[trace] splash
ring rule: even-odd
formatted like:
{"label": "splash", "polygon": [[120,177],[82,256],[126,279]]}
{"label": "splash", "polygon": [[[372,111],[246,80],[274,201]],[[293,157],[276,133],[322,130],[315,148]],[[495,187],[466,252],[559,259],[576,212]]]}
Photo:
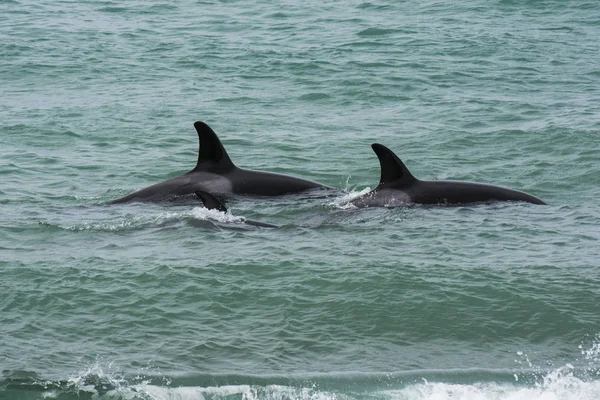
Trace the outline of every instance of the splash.
{"label": "splash", "polygon": [[119,373],[115,371],[111,363],[104,367],[98,362],[68,379],[66,388],[78,396],[85,394],[100,398],[131,399],[132,391],[126,379]]}
{"label": "splash", "polygon": [[353,200],[367,194],[371,191],[370,186],[360,191],[352,191],[342,196],[336,198],[331,201],[328,206],[341,209],[355,209],[356,207],[350,202]]}
{"label": "splash", "polygon": [[196,219],[203,220],[213,220],[222,223],[245,223],[246,219],[243,217],[234,215],[229,212],[223,212],[216,210],[210,210],[206,208],[202,207],[194,207],[191,211],[183,213],[187,215]]}
{"label": "splash", "polygon": [[152,227],[174,224],[184,221],[195,220],[209,221],[221,223],[238,224],[243,224],[247,220],[242,216],[236,216],[228,212],[221,212],[217,210],[210,210],[203,207],[196,207],[182,211],[153,212],[151,210],[144,213],[132,213],[115,217],[108,218],[103,214],[100,220],[78,223],[73,225],[65,224],[57,224],[45,222],[38,223],[47,228],[54,228],[71,231],[89,231],[112,232],[121,232],[131,230],[137,230]]}
{"label": "splash", "polygon": [[587,349],[585,349],[585,345],[583,343],[579,345],[579,349],[581,353],[584,357],[587,362],[592,366],[600,362],[600,334],[597,334],[592,341],[591,346]]}

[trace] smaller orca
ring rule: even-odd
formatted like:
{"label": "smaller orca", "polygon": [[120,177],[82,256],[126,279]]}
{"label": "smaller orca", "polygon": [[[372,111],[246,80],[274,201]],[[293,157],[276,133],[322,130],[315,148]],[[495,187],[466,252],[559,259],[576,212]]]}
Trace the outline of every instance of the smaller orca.
{"label": "smaller orca", "polygon": [[397,155],[385,146],[375,143],[372,148],[378,157],[381,168],[381,176],[379,185],[372,191],[352,201],[351,204],[360,207],[392,207],[413,204],[429,204],[452,205],[472,203],[482,203],[500,201],[510,201],[525,202],[542,205],[547,203],[527,193],[492,185],[461,181],[422,181],[414,177]]}
{"label": "smaller orca", "polygon": [[[203,191],[196,191],[195,193],[203,202],[205,207],[210,210],[217,210],[221,212],[227,213],[228,211],[224,203],[211,194]],[[259,227],[274,228],[279,228],[279,226],[273,224],[265,223],[258,221],[248,220],[244,220],[244,223],[250,225]]]}
{"label": "smaller orca", "polygon": [[334,189],[315,182],[281,174],[259,171],[245,170],[234,165],[216,134],[206,123],[197,120],[194,124],[199,140],[199,147],[197,164],[195,168],[187,173],[137,191],[119,199],[113,200],[110,204],[122,203],[132,201],[143,201],[147,202],[172,200],[180,196],[193,195],[197,190],[225,195],[270,196],[278,196],[306,191],[319,188],[328,189]]}

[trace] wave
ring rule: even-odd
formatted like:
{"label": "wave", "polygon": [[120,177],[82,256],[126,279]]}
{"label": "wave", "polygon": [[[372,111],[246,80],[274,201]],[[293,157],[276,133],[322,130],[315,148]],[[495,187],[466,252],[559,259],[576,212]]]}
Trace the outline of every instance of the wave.
{"label": "wave", "polygon": [[270,378],[239,377],[238,380],[267,382],[205,385],[190,384],[192,380],[207,381],[212,377],[183,378],[181,383],[177,378],[145,378],[139,376],[127,379],[117,374],[105,373],[100,367],[96,366],[78,375],[60,382],[45,381],[34,377],[29,380],[9,378],[0,383],[0,398],[39,399],[74,399],[149,400],[177,399],[226,400],[375,400],[448,400],[462,399],[473,400],[538,400],[600,399],[600,376],[590,377],[578,376],[570,365],[546,373],[529,384],[520,384],[519,374],[513,374],[514,382],[508,383],[501,379],[497,381],[480,381],[465,383],[439,380],[433,381],[424,376],[400,376],[393,380],[388,376],[371,377],[367,380],[350,377],[337,382],[328,382],[327,375],[292,384],[269,383]]}
{"label": "wave", "polygon": [[[171,376],[138,374],[127,376],[116,371],[112,363],[106,364],[97,358],[91,366],[64,380],[54,381],[41,379],[36,373],[24,371],[3,371],[4,379],[0,379],[0,399],[62,399],[161,400],[165,399],[238,400],[452,400],[460,399],[473,400],[539,400],[600,399],[600,335],[596,335],[590,346],[579,345],[582,358],[576,367],[569,363],[557,368],[543,370],[533,365],[525,353],[516,352],[523,359],[516,370],[489,370],[473,369],[451,370],[426,370],[392,373],[333,373],[270,375],[215,375],[207,374]],[[142,370],[147,373],[151,368]]]}

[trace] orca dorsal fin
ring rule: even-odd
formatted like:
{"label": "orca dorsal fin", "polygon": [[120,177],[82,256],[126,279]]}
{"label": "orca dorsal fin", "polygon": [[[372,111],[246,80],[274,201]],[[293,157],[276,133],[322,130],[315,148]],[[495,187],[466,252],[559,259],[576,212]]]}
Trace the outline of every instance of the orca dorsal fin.
{"label": "orca dorsal fin", "polygon": [[226,212],[228,211],[225,205],[213,195],[207,192],[197,190],[195,193],[202,201],[207,209],[211,210],[215,209],[222,212]]}
{"label": "orca dorsal fin", "polygon": [[416,178],[411,174],[402,161],[398,158],[396,154],[386,147],[377,143],[372,144],[372,148],[376,154],[379,160],[381,168],[381,176],[379,185],[394,183],[394,187],[402,187],[407,186],[415,182]]}
{"label": "orca dorsal fin", "polygon": [[202,170],[228,170],[235,167],[228,155],[216,133],[205,123],[200,121],[196,121],[194,126],[198,134],[199,142],[199,146],[198,161],[196,166],[193,171]]}

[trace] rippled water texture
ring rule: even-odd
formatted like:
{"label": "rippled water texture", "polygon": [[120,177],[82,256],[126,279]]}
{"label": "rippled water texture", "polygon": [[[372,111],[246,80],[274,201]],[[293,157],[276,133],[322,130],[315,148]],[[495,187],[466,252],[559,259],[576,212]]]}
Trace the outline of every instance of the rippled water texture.
{"label": "rippled water texture", "polygon": [[[3,0],[0,9],[0,399],[108,399],[301,400],[426,399],[600,399],[600,211],[597,200],[600,195],[600,6],[594,2],[551,1],[397,2],[289,2],[265,5],[238,1],[35,2]],[[192,124],[199,119],[214,128],[237,166],[298,176],[338,188],[341,192],[327,197],[291,196],[276,199],[238,198],[228,202],[229,214],[205,210],[200,203],[106,205],[109,201],[192,169],[199,145]],[[347,201],[379,184],[379,164],[369,145],[377,141],[397,153],[416,177],[431,180],[452,179],[490,183],[529,192],[549,205],[509,204],[354,210]],[[275,230],[248,225],[246,219],[280,225]]]}

